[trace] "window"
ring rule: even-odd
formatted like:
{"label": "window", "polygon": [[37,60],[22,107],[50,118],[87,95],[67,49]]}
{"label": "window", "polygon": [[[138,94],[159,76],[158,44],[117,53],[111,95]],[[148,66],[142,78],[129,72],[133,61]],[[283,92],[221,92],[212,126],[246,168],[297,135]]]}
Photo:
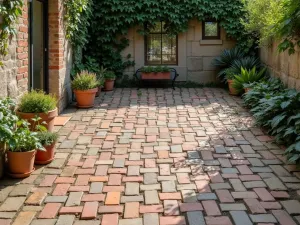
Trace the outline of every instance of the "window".
{"label": "window", "polygon": [[202,24],[202,39],[205,40],[209,40],[220,39],[220,27],[218,22],[214,21],[204,21]]}
{"label": "window", "polygon": [[155,24],[155,26],[151,28],[149,33],[145,38],[145,61],[147,65],[177,65],[177,37],[176,35],[172,36],[168,35],[165,30],[164,27],[164,22],[159,22]]}

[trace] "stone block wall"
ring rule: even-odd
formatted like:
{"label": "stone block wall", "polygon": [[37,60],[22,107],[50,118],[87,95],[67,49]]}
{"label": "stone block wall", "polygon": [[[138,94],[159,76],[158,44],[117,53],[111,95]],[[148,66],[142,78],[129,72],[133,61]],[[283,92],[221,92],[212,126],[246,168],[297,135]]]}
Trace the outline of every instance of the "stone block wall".
{"label": "stone block wall", "polygon": [[291,55],[290,56],[287,52],[279,53],[277,49],[278,47],[278,42],[274,42],[269,46],[267,46],[261,47],[260,52],[260,56],[262,61],[269,69],[272,75],[276,77],[279,77],[283,82],[285,84],[290,88],[294,88],[298,90],[300,90],[300,50],[298,49],[297,49],[295,54]]}
{"label": "stone block wall", "polygon": [[[28,10],[27,1],[24,1],[23,13],[20,17],[17,26],[16,24],[17,36],[12,37],[9,41],[9,45],[8,54],[5,56],[0,55],[0,59],[4,65],[0,67],[0,98],[9,96],[10,97],[18,100],[21,95],[27,92],[28,88]],[[0,5],[2,2],[0,0]]]}
{"label": "stone block wall", "polygon": [[[220,55],[223,50],[233,48],[235,45],[235,41],[227,38],[226,33],[222,28],[221,31],[221,36],[220,40],[202,40],[202,22],[193,19],[189,24],[189,28],[187,32],[178,35],[178,65],[174,66],[169,66],[176,69],[179,74],[177,81],[189,81],[201,83],[217,82],[216,76],[217,74],[216,68],[213,67],[211,63],[214,58]],[[144,36],[138,35],[138,26],[129,30],[128,35],[125,37],[129,39],[129,46],[122,52],[124,59],[129,53],[131,56],[131,60],[135,60],[135,66],[127,69],[124,73],[131,77],[135,72],[135,71],[145,65],[145,52]]]}

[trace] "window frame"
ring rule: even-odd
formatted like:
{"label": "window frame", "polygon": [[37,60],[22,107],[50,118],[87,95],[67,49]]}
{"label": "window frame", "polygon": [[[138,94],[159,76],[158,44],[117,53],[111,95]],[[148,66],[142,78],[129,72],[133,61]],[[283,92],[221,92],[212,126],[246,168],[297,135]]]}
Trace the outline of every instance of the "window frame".
{"label": "window frame", "polygon": [[[202,21],[202,40],[220,40],[221,38],[221,30],[220,25],[218,21],[211,19],[213,20],[206,20]],[[216,22],[217,24],[217,36],[206,36],[205,31],[205,23],[208,22]]]}
{"label": "window frame", "polygon": [[[163,64],[162,57],[162,47],[163,35],[168,34],[167,32],[163,32],[162,27],[161,25],[161,32],[150,32],[146,35],[144,37],[144,57],[145,65],[150,66],[177,66],[178,64],[178,35],[176,35],[176,62],[172,64],[168,63],[169,64]],[[161,36],[161,62],[160,64],[154,63],[149,63],[148,59],[147,61],[148,56],[147,52],[148,46],[148,35],[151,34],[160,34]],[[163,21],[160,21],[160,22],[162,25]],[[145,28],[147,28],[146,26],[145,24]]]}

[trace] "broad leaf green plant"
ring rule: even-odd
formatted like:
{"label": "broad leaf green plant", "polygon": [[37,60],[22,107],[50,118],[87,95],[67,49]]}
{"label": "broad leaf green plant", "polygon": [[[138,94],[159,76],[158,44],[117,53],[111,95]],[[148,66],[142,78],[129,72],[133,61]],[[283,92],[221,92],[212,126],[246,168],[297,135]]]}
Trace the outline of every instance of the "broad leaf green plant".
{"label": "broad leaf green plant", "polygon": [[241,71],[239,75],[235,75],[233,81],[233,86],[239,94],[243,93],[245,85],[244,87],[244,85],[254,83],[252,82],[257,82],[264,78],[265,76],[266,68],[263,68],[259,71],[256,70],[256,67],[253,67],[253,68],[249,70],[242,67],[241,66]]}

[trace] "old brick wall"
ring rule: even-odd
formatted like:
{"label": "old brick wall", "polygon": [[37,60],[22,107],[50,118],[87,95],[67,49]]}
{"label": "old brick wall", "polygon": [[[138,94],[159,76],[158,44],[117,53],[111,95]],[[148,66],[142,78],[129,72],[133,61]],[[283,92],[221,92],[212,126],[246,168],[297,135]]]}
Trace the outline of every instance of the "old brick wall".
{"label": "old brick wall", "polygon": [[[9,48],[8,55],[4,56],[0,55],[0,59],[4,64],[0,69],[0,97],[4,97],[8,96],[17,99],[24,93],[28,91],[28,10],[27,1],[24,1],[23,13],[20,17],[17,25],[16,26],[16,30],[18,31],[17,36],[12,37],[9,43]],[[0,0],[0,4],[2,3]]]}
{"label": "old brick wall", "polygon": [[63,0],[50,0],[49,3],[49,91],[57,96],[59,100],[59,107],[60,111],[64,109],[71,100],[72,95],[70,74],[72,62],[72,58],[71,49],[70,43],[66,40],[65,35],[65,30],[63,17],[64,13],[63,4]]}
{"label": "old brick wall", "polygon": [[279,53],[277,49],[278,45],[278,43],[277,42],[273,42],[270,46],[261,47],[260,52],[261,59],[268,67],[272,75],[280,78],[283,82],[285,84],[290,88],[294,88],[300,90],[300,53],[299,48],[294,55],[290,55],[286,52],[282,53]]}

